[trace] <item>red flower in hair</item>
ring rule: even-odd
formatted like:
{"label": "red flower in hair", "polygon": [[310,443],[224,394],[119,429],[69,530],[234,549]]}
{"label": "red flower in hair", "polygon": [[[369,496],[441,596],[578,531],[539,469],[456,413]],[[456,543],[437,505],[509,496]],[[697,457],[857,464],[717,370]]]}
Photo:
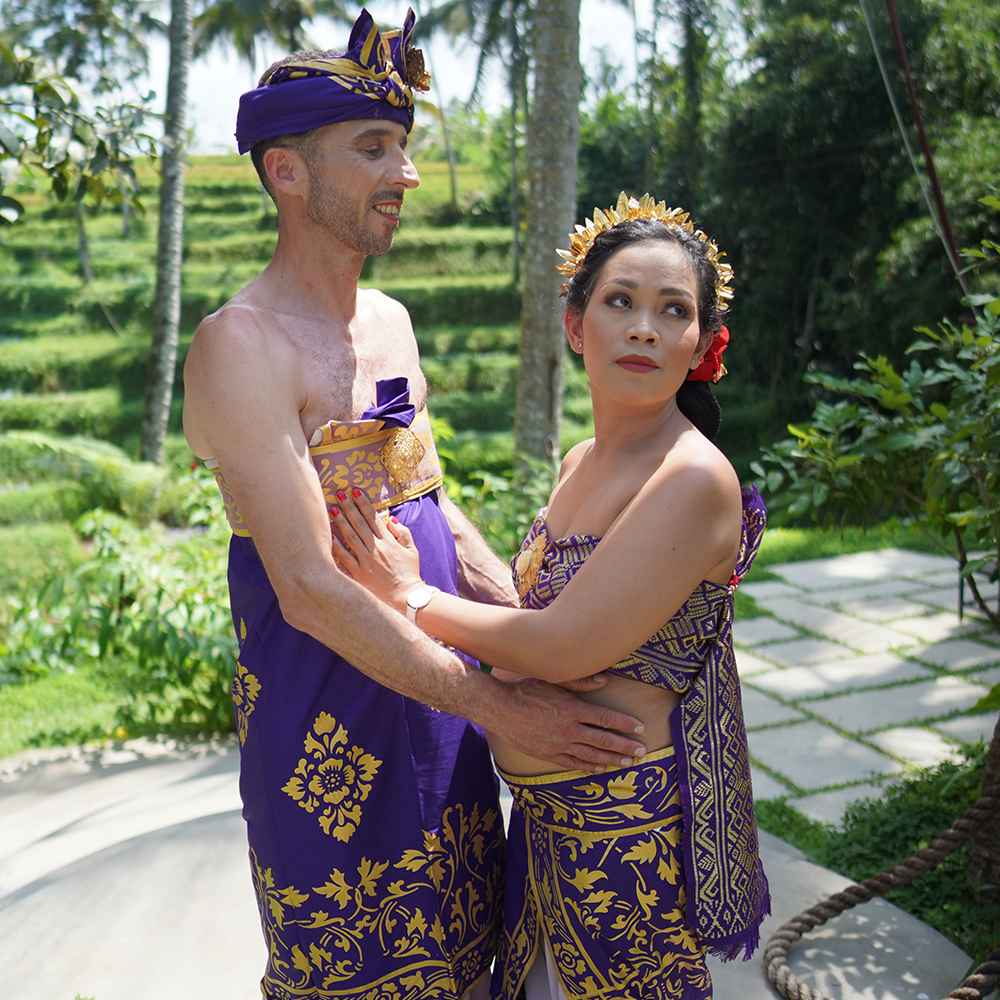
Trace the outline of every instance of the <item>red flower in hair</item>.
{"label": "red flower in hair", "polygon": [[727,326],[721,326],[699,366],[690,372],[687,377],[690,381],[710,381],[716,384],[727,372],[722,357],[728,346],[730,338]]}

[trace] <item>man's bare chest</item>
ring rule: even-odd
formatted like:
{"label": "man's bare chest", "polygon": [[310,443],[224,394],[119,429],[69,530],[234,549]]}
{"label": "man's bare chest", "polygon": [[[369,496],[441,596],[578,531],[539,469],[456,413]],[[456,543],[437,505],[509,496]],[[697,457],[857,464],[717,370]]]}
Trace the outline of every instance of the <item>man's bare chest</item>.
{"label": "man's bare chest", "polygon": [[409,382],[411,400],[418,409],[426,402],[426,382],[420,369],[416,349],[387,337],[381,341],[331,344],[304,341],[297,345],[296,353],[300,370],[301,397],[300,418],[307,441],[314,431],[331,420],[348,421],[358,419],[364,411],[376,404],[376,383],[382,380],[405,376]]}

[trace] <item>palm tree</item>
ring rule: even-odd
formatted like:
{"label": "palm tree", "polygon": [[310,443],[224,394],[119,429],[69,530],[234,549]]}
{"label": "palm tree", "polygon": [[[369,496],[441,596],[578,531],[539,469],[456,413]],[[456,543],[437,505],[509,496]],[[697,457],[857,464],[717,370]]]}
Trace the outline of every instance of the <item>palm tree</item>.
{"label": "palm tree", "polygon": [[256,69],[258,41],[265,38],[273,40],[290,53],[305,48],[307,44],[306,24],[319,16],[327,16],[339,22],[353,23],[354,19],[348,5],[332,0],[218,0],[205,8],[194,20],[194,55],[199,57],[215,45],[231,47],[252,69]]}
{"label": "palm tree", "polygon": [[579,109],[582,76],[579,61],[579,0],[538,0],[533,14],[534,88],[527,137],[528,166],[531,213],[528,219],[525,282],[522,304],[522,327],[515,432],[517,454],[540,459],[554,467],[558,454],[562,395],[563,341],[554,248],[563,245],[575,218]]}
{"label": "palm tree", "polygon": [[511,100],[510,113],[510,162],[511,168],[510,191],[512,238],[512,271],[515,284],[519,282],[521,249],[520,184],[518,137],[520,119],[527,108],[527,79],[530,54],[530,32],[527,27],[531,13],[528,0],[445,0],[426,13],[417,28],[422,36],[429,37],[442,30],[453,37],[465,35],[472,39],[479,52],[473,83],[467,103],[471,104],[478,99],[487,66],[497,58],[504,63]]}
{"label": "palm tree", "polygon": [[145,407],[141,447],[143,460],[160,463],[163,456],[163,445],[169,419],[176,368],[181,295],[182,242],[184,214],[184,174],[187,132],[187,89],[192,47],[191,0],[171,0],[171,16],[169,32],[169,64],[160,183],[156,292],[153,336],[146,380]]}

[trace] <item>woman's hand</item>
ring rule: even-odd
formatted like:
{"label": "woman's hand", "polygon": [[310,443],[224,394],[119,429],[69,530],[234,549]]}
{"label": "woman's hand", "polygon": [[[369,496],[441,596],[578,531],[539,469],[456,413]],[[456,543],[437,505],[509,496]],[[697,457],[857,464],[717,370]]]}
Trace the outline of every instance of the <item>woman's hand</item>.
{"label": "woman's hand", "polygon": [[420,582],[419,554],[408,529],[396,520],[377,513],[362,491],[356,489],[338,492],[339,506],[330,509],[333,532],[333,557],[338,567],[373,594],[399,611],[404,613],[407,593]]}

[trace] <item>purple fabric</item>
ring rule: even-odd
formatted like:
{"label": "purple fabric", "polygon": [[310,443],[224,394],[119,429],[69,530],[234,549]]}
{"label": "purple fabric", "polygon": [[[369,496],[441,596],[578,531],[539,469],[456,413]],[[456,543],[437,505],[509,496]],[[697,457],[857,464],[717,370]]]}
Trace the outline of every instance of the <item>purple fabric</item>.
{"label": "purple fabric", "polygon": [[346,52],[332,59],[319,59],[280,67],[265,84],[243,94],[240,99],[235,133],[240,154],[245,153],[255,144],[265,140],[308,131],[333,123],[362,119],[386,120],[401,124],[408,131],[412,128],[414,103],[407,69],[406,55],[415,20],[412,10],[408,11],[402,31],[385,41],[367,10],[362,10],[352,30]]}
{"label": "purple fabric", "polygon": [[[252,539],[234,536],[229,547],[229,585],[233,620],[240,646],[233,691],[241,749],[240,789],[248,832],[252,872],[269,958],[261,989],[268,1000],[324,995],[360,1000],[377,992],[405,995],[418,976],[432,995],[454,1000],[490,967],[498,932],[503,842],[496,781],[484,735],[468,721],[433,709],[380,686],[333,651],[286,622]],[[400,504],[393,513],[409,527],[420,552],[423,579],[447,592],[456,593],[457,561],[454,540],[434,493]],[[413,418],[405,379],[379,383],[378,402],[358,419],[379,416],[406,426]]]}

